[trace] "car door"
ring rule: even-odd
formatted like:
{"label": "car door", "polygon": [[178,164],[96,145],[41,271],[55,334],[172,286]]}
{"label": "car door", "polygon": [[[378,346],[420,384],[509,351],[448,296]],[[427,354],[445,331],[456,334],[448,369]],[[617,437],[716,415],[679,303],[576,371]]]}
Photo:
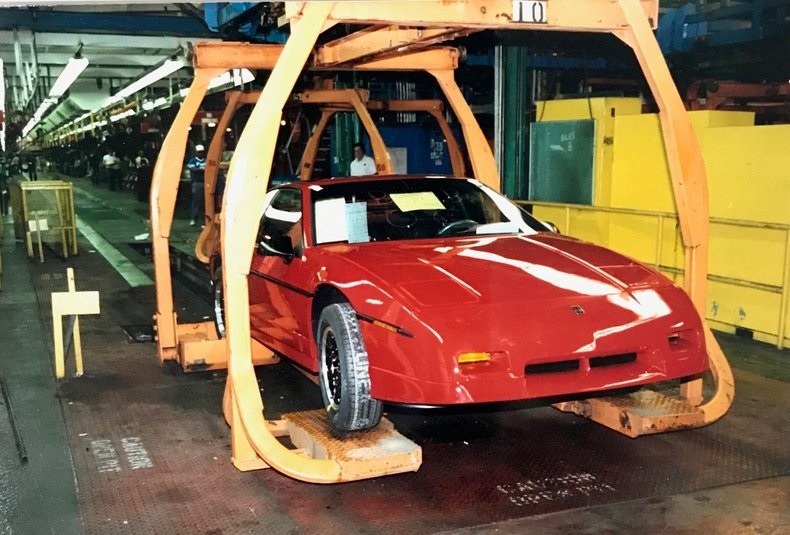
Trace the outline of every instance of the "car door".
{"label": "car door", "polygon": [[272,349],[304,365],[308,365],[310,349],[310,311],[312,295],[308,287],[309,277],[301,255],[303,244],[302,215],[302,195],[300,189],[284,187],[270,192],[258,232],[256,249],[253,255],[249,280],[251,329],[253,337]]}

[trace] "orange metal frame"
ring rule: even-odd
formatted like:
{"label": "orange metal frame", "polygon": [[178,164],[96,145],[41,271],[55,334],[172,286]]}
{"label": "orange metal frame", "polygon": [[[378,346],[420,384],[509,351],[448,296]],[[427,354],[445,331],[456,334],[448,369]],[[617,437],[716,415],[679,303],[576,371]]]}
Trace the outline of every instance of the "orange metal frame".
{"label": "orange metal frame", "polygon": [[[379,174],[392,174],[391,163],[388,152],[378,131],[367,110],[383,110],[395,112],[423,112],[432,116],[437,122],[447,142],[453,173],[457,176],[465,176],[465,166],[459,145],[443,113],[444,107],[442,102],[437,100],[423,100],[369,101],[367,92],[359,89],[346,89],[342,90],[332,90],[306,91],[297,96],[299,100],[306,103],[325,103],[329,105],[322,109],[322,114],[307,144],[300,166],[300,180],[311,180],[319,142],[331,119],[337,112],[356,111],[370,137],[377,168]],[[352,107],[342,107],[343,103]],[[340,96],[346,97],[347,101],[343,98],[336,98]]]}
{"label": "orange metal frame", "polygon": [[[232,460],[241,471],[270,466],[297,479],[320,483],[331,483],[388,473],[385,465],[376,473],[359,474],[354,467],[335,460],[305,458],[281,445],[264,419],[263,404],[253,366],[247,278],[274,153],[282,111],[302,68],[373,68],[377,64],[405,70],[424,69],[435,77],[462,126],[475,177],[498,189],[499,177],[491,150],[454,80],[452,69],[441,66],[443,51],[433,55],[436,65],[420,66],[414,59],[428,43],[483,29],[602,32],[614,34],[632,48],[656,97],[686,254],[685,286],[701,314],[705,305],[708,240],[708,195],[704,165],[697,140],[652,31],[658,17],[658,0],[550,0],[545,23],[525,23],[513,18],[513,2],[500,0],[445,0],[441,2],[381,1],[371,5],[357,2],[286,2],[284,22],[291,23],[291,36],[275,58],[257,45],[198,45],[195,50],[195,80],[167,138],[155,168],[152,195],[152,218],[157,284],[158,351],[161,359],[175,358],[177,326],[172,307],[172,292],[166,246],[186,139],[187,126],[206,90],[208,80],[222,71],[236,67],[268,68],[275,59],[272,72],[239,140],[230,168],[223,202],[221,236],[227,328],[228,376],[224,404],[225,416],[231,426]],[[709,424],[728,410],[734,390],[730,368],[714,337],[706,326],[709,357],[718,388],[712,399],[699,407]],[[319,34],[338,23],[365,24],[371,27],[315,49]],[[701,402],[701,380],[684,383],[681,394],[696,405]],[[397,28],[414,28],[398,34],[397,47],[376,33],[381,30],[391,33]]]}
{"label": "orange metal frame", "polygon": [[[382,174],[390,174],[392,170],[388,151],[368,110],[399,112],[423,112],[434,118],[446,140],[453,174],[457,176],[465,176],[465,164],[459,144],[444,114],[444,103],[439,100],[414,100],[370,101],[367,90],[355,89],[324,89],[305,91],[296,95],[294,100],[307,104],[324,104],[320,118],[309,138],[300,163],[300,180],[311,180],[320,140],[334,114],[349,111],[356,112],[370,137],[378,172]],[[205,263],[209,262],[212,255],[218,252],[220,232],[220,218],[215,201],[222,154],[225,146],[225,132],[235,114],[241,106],[255,104],[260,96],[260,91],[227,91],[225,95],[226,105],[210,143],[206,159],[204,198],[204,226],[196,243],[196,258]]]}
{"label": "orange metal frame", "polygon": [[300,176],[302,180],[309,180],[311,176],[320,138],[327,126],[330,118],[339,111],[354,111],[358,116],[363,126],[370,137],[373,155],[378,173],[384,175],[393,173],[390,157],[383,140],[368,111],[369,94],[367,90],[357,89],[324,89],[322,90],[311,90],[303,92],[298,95],[298,100],[306,104],[323,104],[328,106],[323,109],[321,118],[309,141],[300,165]]}

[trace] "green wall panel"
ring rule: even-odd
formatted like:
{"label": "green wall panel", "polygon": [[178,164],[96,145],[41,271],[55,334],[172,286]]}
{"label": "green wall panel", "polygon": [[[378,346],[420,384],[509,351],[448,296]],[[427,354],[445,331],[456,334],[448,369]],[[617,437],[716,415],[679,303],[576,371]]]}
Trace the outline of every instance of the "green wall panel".
{"label": "green wall panel", "polygon": [[576,121],[553,121],[531,123],[530,130],[529,184],[529,199],[534,200],[583,204],[592,204],[593,190],[595,135],[595,120],[580,120]]}

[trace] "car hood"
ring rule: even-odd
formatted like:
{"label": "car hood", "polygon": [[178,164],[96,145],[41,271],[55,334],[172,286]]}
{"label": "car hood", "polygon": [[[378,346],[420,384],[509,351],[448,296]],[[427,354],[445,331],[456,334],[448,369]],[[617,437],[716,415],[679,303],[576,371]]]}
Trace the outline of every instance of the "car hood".
{"label": "car hood", "polygon": [[627,290],[672,285],[667,279],[628,258],[607,249],[573,239],[546,233],[531,236],[517,235],[461,238],[330,246],[326,249],[335,259],[345,265],[344,272],[367,278],[369,282],[390,293],[397,293],[419,307],[455,306],[467,304],[496,305],[529,301],[566,298],[578,301],[588,297],[619,294]]}

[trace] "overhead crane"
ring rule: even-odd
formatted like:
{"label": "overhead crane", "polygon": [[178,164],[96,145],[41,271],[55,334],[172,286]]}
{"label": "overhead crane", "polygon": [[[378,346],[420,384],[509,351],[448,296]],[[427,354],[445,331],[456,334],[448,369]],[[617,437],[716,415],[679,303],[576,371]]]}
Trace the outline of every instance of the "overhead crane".
{"label": "overhead crane", "polygon": [[[276,438],[289,430],[287,421],[267,422],[254,368],[255,361],[273,360],[275,355],[251,342],[247,277],[273,160],[282,112],[302,69],[424,70],[435,78],[462,128],[474,178],[498,190],[500,181],[491,149],[453,77],[458,52],[433,46],[443,41],[487,29],[610,33],[632,48],[658,105],[663,138],[685,251],[684,287],[704,319],[708,245],[708,192],[704,165],[698,142],[653,33],[658,17],[658,0],[571,0],[529,1],[444,0],[440,2],[401,0],[370,4],[355,2],[286,2],[283,23],[290,24],[290,39],[280,47],[233,43],[197,44],[193,57],[196,77],[164,143],[154,171],[151,199],[151,222],[157,292],[157,350],[160,360],[179,359],[179,351],[198,350],[183,343],[192,329],[178,324],[173,307],[167,244],[187,137],[187,127],[198,108],[211,78],[231,68],[271,69],[271,75],[257,100],[231,160],[223,201],[220,235],[227,336],[224,344],[229,372],[222,409],[231,428],[232,461],[241,471],[270,467],[297,479],[318,483],[333,483],[389,474],[419,467],[418,454],[401,464],[387,457],[368,462],[342,452],[363,447],[357,441],[333,443],[334,451],[311,456],[287,448]],[[724,415],[733,401],[734,381],[727,361],[708,326],[704,330],[715,391],[708,400],[703,400],[701,378],[681,382],[679,398],[654,393],[563,403],[556,407],[585,416],[630,436],[709,424]],[[318,37],[338,23],[367,26],[347,36],[317,47]],[[326,427],[305,424],[297,433],[319,439]],[[211,344],[191,338],[195,346]]]}

